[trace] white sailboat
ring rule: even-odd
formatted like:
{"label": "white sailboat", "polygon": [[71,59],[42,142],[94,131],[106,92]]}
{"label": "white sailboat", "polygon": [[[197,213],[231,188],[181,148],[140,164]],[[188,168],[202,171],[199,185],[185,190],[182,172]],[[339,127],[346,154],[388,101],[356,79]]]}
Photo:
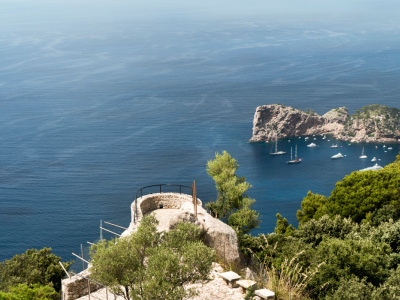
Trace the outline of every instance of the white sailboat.
{"label": "white sailboat", "polygon": [[283,151],[278,151],[277,146],[277,139],[278,141],[277,136],[276,134],[275,147],[275,152],[272,152],[271,150],[270,155],[282,155],[287,153]]}
{"label": "white sailboat", "polygon": [[361,156],[358,158],[365,159],[368,157],[364,154],[364,147],[363,147]]}
{"label": "white sailboat", "polygon": [[377,161],[376,157],[372,157],[374,158],[370,161],[373,162]]}
{"label": "white sailboat", "polygon": [[302,160],[302,158],[297,158],[297,146],[296,144],[295,151],[295,159],[293,159],[292,154],[292,146],[291,149],[291,160],[286,162],[288,163],[286,164],[293,164],[300,163]]}

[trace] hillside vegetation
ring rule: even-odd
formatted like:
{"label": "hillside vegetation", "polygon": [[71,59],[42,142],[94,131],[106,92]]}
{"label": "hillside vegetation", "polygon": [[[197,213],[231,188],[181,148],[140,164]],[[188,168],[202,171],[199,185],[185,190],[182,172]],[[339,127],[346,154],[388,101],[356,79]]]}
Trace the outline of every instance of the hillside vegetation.
{"label": "hillside vegetation", "polygon": [[[278,214],[277,226],[274,234],[256,236],[246,235],[242,245],[244,251],[263,262],[266,270],[274,270],[275,278],[279,278],[283,273],[296,268],[317,270],[309,278],[307,286],[301,295],[291,297],[295,299],[400,299],[400,153],[395,162],[378,171],[354,172],[338,182],[329,197],[309,192],[304,199],[298,212],[299,228],[297,229],[290,225],[285,218]],[[290,284],[285,286],[277,284],[273,287],[278,294],[277,299],[284,299],[293,288]],[[291,260],[296,260],[296,265],[288,265]]]}

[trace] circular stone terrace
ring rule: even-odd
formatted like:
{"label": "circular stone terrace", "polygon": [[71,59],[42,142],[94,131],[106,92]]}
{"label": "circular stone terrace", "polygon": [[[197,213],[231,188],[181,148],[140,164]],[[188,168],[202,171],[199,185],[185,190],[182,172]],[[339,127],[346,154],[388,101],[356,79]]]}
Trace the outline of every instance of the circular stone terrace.
{"label": "circular stone terrace", "polygon": [[[144,216],[154,213],[156,218],[159,222],[158,227],[158,231],[168,231],[170,220],[183,211],[181,210],[189,211],[196,214],[197,210],[197,206],[202,206],[201,200],[196,197],[193,192],[193,188],[188,186],[168,184],[161,184],[144,187],[138,190],[135,197],[135,201],[131,205],[131,222],[128,229],[121,235],[124,236],[128,235],[135,230]],[[194,206],[195,200],[195,198],[198,205]],[[189,192],[191,194],[185,194]]]}

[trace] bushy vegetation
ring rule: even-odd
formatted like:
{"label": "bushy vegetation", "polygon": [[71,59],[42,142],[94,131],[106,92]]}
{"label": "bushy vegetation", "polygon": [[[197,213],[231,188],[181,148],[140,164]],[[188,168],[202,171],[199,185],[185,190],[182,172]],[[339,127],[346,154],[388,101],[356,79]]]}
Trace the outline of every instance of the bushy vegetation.
{"label": "bushy vegetation", "polygon": [[352,117],[356,119],[367,119],[372,118],[378,116],[382,116],[383,118],[390,119],[399,119],[400,117],[400,110],[396,108],[392,108],[384,105],[374,104],[372,105],[368,105],[361,108],[354,113]]}
{"label": "bushy vegetation", "polygon": [[[400,299],[400,187],[400,153],[395,162],[378,171],[354,172],[337,183],[330,197],[327,197],[309,192],[301,204],[301,210],[297,213],[299,228],[295,229],[278,213],[277,218],[277,226],[274,234],[255,237],[246,234],[242,247],[247,249],[246,255],[252,255],[260,260],[267,261],[265,270],[274,270],[273,275],[279,278],[288,272],[293,272],[300,268],[304,270],[318,270],[307,275],[308,280],[305,288],[301,291],[300,296],[292,296],[292,299],[344,299]],[[293,285],[285,284],[270,286],[275,291],[278,299],[287,299],[286,295],[291,290],[294,295]],[[273,252],[265,251],[273,245]]]}
{"label": "bushy vegetation", "polygon": [[339,181],[329,197],[327,197],[309,192],[301,204],[302,210],[298,211],[297,216],[300,226],[311,219],[317,219],[326,214],[332,217],[338,215],[342,217],[351,218],[356,222],[360,222],[364,219],[377,223],[377,219],[384,219],[384,211],[393,218],[397,219],[400,214],[400,175],[399,160],[381,170],[373,171],[357,171],[345,176],[343,180]]}
{"label": "bushy vegetation", "polygon": [[[257,272],[262,285],[274,291],[277,299],[381,299],[385,300],[400,299],[400,152],[395,162],[378,171],[354,172],[338,182],[329,197],[308,192],[297,214],[299,227],[295,228],[278,212],[275,232],[267,235],[251,236],[250,230],[259,227],[258,213],[250,208],[254,201],[244,193],[251,187],[244,178],[236,175],[239,164],[225,151],[207,164],[207,171],[216,183],[218,198],[206,205],[212,214],[231,225],[239,233],[241,250],[249,263]],[[183,289],[184,283],[207,280],[215,252],[202,243],[200,229],[191,224],[182,223],[168,233],[159,233],[156,229],[157,222],[153,215],[143,218],[137,231],[128,237],[109,241],[101,241],[92,247],[92,276],[126,299],[181,299],[194,294],[193,290]],[[51,249],[45,248],[39,251],[32,249],[0,264],[0,300],[57,299],[63,272],[58,264],[60,258],[52,254]],[[245,299],[253,299],[253,291],[249,291]],[[62,264],[68,269],[70,262]]]}
{"label": "bushy vegetation", "polygon": [[[16,255],[9,260],[6,260],[0,263],[0,295],[0,299],[60,299],[61,280],[65,274],[62,268],[59,264],[61,258],[55,255],[51,252],[51,248],[44,248],[40,250],[34,249],[29,249],[23,254]],[[72,262],[62,263],[67,271]]]}
{"label": "bushy vegetation", "polygon": [[92,265],[91,270],[93,278],[110,287],[112,292],[127,299],[182,299],[195,293],[194,289],[184,289],[184,283],[206,280],[211,269],[211,265],[214,257],[214,250],[204,245],[200,240],[201,236],[199,228],[192,224],[186,223],[181,223],[174,229],[166,233],[157,232],[157,220],[151,215],[143,218],[137,231],[133,233],[128,237],[107,241],[101,241],[91,248]]}

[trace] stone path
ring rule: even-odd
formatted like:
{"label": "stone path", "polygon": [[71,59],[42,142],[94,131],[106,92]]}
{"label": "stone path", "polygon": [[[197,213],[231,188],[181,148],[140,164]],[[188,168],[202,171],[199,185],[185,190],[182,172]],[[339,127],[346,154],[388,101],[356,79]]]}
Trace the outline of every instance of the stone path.
{"label": "stone path", "polygon": [[153,211],[152,210],[151,214],[154,214],[156,218],[159,222],[157,229],[159,232],[164,231],[168,231],[169,229],[169,224],[171,219],[182,212],[180,209],[158,209]]}
{"label": "stone path", "polygon": [[[242,300],[244,297],[239,288],[232,288],[228,287],[222,278],[217,274],[225,271],[222,268],[219,264],[214,264],[214,266],[210,273],[210,278],[212,280],[204,284],[191,284],[187,286],[196,288],[199,293],[198,296],[184,299],[187,300]],[[91,294],[90,300],[106,300],[106,293],[105,289],[102,289]],[[121,297],[116,297],[116,299],[109,291],[108,296],[108,300],[125,300]],[[77,299],[79,300],[87,300],[90,298],[87,296],[83,297]]]}

